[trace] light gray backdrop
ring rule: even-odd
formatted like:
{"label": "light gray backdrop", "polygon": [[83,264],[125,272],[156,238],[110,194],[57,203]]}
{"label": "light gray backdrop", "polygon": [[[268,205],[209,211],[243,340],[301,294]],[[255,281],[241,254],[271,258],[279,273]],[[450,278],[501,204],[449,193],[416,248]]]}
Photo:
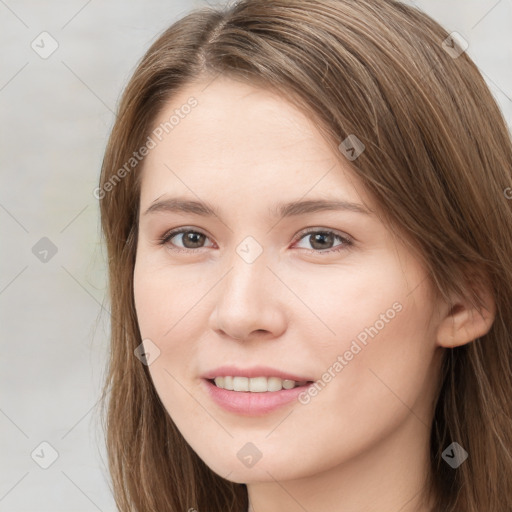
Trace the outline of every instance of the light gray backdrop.
{"label": "light gray backdrop", "polygon": [[[95,408],[101,388],[108,344],[108,303],[104,300],[106,289],[105,252],[100,243],[98,203],[93,194],[98,179],[102,155],[120,94],[136,63],[158,34],[183,15],[207,2],[168,1],[74,0],[70,1],[0,0],[0,53],[1,170],[0,215],[2,253],[0,261],[1,363],[0,428],[0,512],[75,512],[114,511],[101,432]],[[450,30],[459,32],[469,43],[468,53],[476,61],[511,126],[512,115],[512,0],[419,0],[414,3]]]}

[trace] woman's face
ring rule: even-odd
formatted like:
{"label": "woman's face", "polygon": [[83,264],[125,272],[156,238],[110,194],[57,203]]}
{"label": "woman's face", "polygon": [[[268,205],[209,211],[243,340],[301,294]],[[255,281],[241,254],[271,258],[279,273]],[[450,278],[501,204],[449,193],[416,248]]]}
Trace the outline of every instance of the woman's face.
{"label": "woman's face", "polygon": [[[426,443],[439,362],[432,295],[427,274],[417,261],[380,221],[343,152],[335,155],[316,129],[314,122],[278,95],[222,77],[212,82],[187,86],[169,102],[156,120],[154,142],[145,160],[141,187],[139,231],[134,280],[136,310],[153,383],[166,409],[188,443],[214,472],[235,482],[284,480],[314,475],[390,443],[407,448],[421,439]],[[207,380],[217,376],[238,377],[218,380],[219,384],[239,390],[222,390]],[[347,202],[357,206],[330,208],[328,202]],[[291,389],[267,391],[297,385],[292,380],[314,382]],[[186,228],[186,232],[168,236],[171,230]],[[216,214],[208,213],[206,203]]]}

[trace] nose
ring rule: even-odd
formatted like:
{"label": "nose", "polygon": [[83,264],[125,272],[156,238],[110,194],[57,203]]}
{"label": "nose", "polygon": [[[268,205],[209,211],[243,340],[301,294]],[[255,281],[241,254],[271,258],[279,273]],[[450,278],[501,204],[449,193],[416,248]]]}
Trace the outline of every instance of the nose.
{"label": "nose", "polygon": [[239,340],[249,340],[255,338],[273,339],[282,335],[286,328],[287,321],[285,307],[286,302],[290,300],[290,291],[286,296],[286,288],[276,276],[275,270],[271,270],[264,252],[256,260],[249,262],[236,254],[228,271],[216,288],[216,298],[210,319],[211,328],[223,337]]}

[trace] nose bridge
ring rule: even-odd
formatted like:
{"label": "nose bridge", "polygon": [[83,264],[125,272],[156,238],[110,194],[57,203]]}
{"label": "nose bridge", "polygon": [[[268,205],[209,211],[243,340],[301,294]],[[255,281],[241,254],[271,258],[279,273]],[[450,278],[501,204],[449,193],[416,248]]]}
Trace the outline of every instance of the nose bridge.
{"label": "nose bridge", "polygon": [[276,335],[284,326],[284,316],[280,310],[278,297],[274,291],[275,277],[269,269],[268,253],[254,237],[248,236],[238,244],[233,255],[228,264],[229,268],[219,289],[215,310],[214,320],[215,328],[220,329],[233,338],[240,339],[246,338],[254,331],[269,331]]}
{"label": "nose bridge", "polygon": [[230,271],[226,277],[226,282],[223,288],[223,294],[232,294],[236,302],[243,303],[246,307],[251,303],[260,301],[258,296],[263,290],[264,283],[271,273],[267,268],[268,260],[268,251],[264,251],[263,246],[252,236],[246,236],[236,247],[234,253],[231,259]]}

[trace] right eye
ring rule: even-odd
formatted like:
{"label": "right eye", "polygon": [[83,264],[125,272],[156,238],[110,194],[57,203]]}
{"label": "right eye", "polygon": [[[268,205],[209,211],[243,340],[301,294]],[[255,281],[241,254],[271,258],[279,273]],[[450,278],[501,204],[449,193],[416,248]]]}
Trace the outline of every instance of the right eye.
{"label": "right eye", "polygon": [[[206,235],[198,231],[188,228],[178,228],[164,233],[159,239],[159,243],[168,247],[173,251],[182,252],[187,252],[202,248],[197,244],[201,244],[204,240],[209,238]],[[181,239],[184,245],[183,248],[170,241],[179,235],[183,235]]]}

